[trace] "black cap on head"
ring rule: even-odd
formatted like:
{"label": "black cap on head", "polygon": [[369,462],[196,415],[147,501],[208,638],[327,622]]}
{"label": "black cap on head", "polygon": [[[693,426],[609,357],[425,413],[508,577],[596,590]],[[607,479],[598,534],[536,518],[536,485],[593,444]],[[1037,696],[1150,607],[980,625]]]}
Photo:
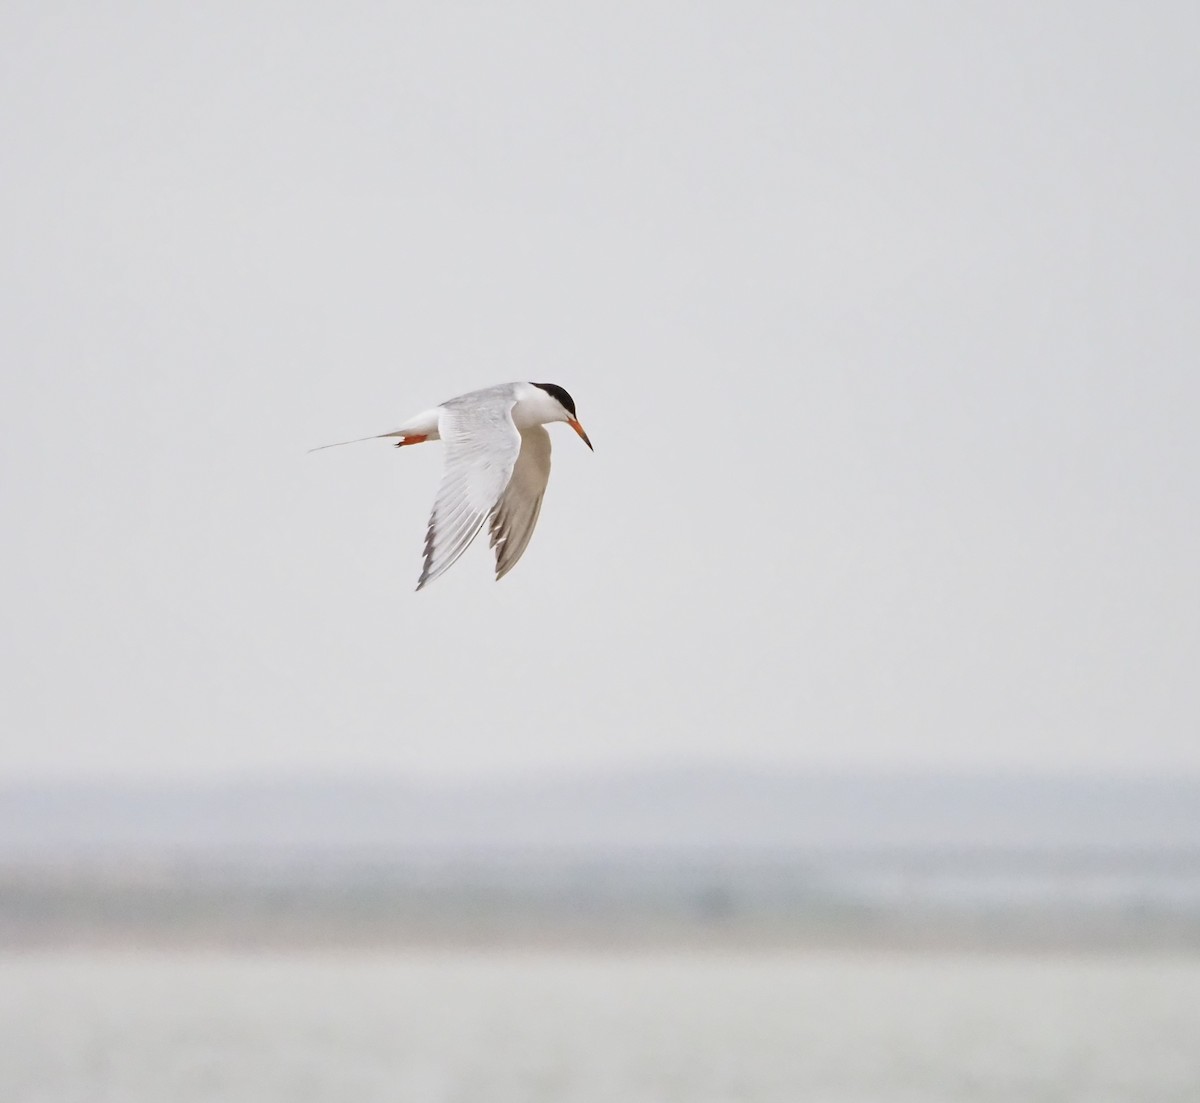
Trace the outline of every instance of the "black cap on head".
{"label": "black cap on head", "polygon": [[574,419],[577,415],[574,400],[564,388],[555,384],[547,383],[535,383],[533,384],[549,394],[561,404]]}

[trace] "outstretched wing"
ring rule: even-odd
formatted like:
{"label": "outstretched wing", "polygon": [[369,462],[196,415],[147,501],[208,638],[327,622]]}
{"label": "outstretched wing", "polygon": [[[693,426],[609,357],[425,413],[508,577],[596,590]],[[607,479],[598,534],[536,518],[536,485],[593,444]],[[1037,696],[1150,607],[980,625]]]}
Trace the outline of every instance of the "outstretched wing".
{"label": "outstretched wing", "polygon": [[520,431],[521,446],[510,480],[491,517],[490,529],[491,543],[496,555],[496,579],[500,579],[515,565],[525,551],[537,522],[551,466],[551,439],[545,428],[539,425]]}
{"label": "outstretched wing", "polygon": [[443,475],[428,524],[423,565],[417,590],[444,573],[467,549],[497,505],[509,482],[521,447],[521,436],[514,425],[511,413],[514,402],[509,403],[490,403],[483,405],[446,404],[439,413],[438,430],[445,447],[445,462]]}

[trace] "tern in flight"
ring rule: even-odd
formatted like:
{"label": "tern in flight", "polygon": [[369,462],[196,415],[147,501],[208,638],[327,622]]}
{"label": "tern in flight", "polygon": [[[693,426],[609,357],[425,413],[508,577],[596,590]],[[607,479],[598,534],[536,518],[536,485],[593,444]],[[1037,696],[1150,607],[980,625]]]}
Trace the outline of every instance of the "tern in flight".
{"label": "tern in flight", "polygon": [[[497,581],[510,571],[524,553],[536,524],[550,471],[551,440],[543,425],[555,422],[567,422],[591,450],[592,444],[577,418],[574,400],[563,387],[547,383],[514,382],[485,388],[455,397],[414,417],[392,431],[359,440],[398,438],[396,448],[441,439],[445,445],[444,471],[427,527],[423,566],[417,586],[418,591],[445,572],[466,551],[485,523],[490,522],[491,547],[495,550]],[[327,448],[359,441],[346,441],[320,447]]]}

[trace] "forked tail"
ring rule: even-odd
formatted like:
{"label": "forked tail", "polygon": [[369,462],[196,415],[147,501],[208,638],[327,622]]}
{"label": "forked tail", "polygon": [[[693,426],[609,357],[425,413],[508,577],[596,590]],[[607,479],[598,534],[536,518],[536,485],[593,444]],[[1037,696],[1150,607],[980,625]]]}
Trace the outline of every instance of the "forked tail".
{"label": "forked tail", "polygon": [[[336,442],[309,449],[307,454],[326,449],[336,447],[378,439],[385,439],[391,437],[399,437],[404,438],[412,435],[399,430],[395,430],[383,434],[379,434],[340,442]],[[402,439],[398,442],[397,446],[403,445],[406,441]]]}

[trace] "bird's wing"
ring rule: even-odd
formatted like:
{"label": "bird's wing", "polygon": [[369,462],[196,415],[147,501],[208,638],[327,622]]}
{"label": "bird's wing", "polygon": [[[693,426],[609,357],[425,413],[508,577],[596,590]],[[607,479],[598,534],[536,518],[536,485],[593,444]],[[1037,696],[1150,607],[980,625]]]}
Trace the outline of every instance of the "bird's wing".
{"label": "bird's wing", "polygon": [[516,564],[526,549],[537,521],[551,466],[551,440],[548,432],[540,425],[520,431],[521,447],[509,483],[491,516],[490,527],[491,545],[496,553],[496,579],[500,579]]}
{"label": "bird's wing", "polygon": [[423,567],[417,587],[418,591],[446,571],[466,550],[498,503],[512,475],[521,445],[521,437],[513,422],[511,413],[515,400],[482,404],[452,403],[442,407],[437,428],[446,448],[443,475],[428,524]]}

